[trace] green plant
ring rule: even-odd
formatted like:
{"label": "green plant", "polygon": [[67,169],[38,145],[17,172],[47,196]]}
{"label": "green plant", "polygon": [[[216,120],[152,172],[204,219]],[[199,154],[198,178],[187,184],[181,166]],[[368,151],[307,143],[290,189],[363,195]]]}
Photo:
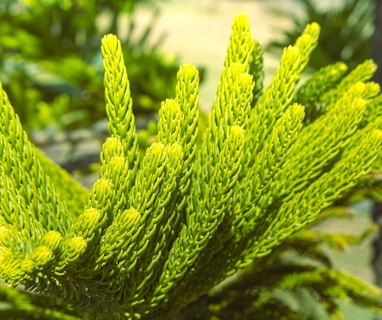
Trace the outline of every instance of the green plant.
{"label": "green plant", "polygon": [[[248,19],[240,14],[234,22],[217,96],[203,137],[198,140],[198,71],[191,65],[182,65],[178,72],[175,98],[164,101],[159,112],[158,134],[154,142],[140,158],[135,128],[130,88],[120,43],[115,36],[109,35],[102,40],[102,52],[104,60],[106,109],[110,136],[105,142],[100,157],[100,177],[89,192],[51,162],[30,143],[5,93],[1,89],[0,136],[0,193],[0,278],[10,285],[24,285],[28,292],[2,287],[0,296],[15,307],[4,311],[4,316],[12,312],[42,319],[169,319],[229,276],[246,267],[259,265],[294,234],[320,217],[323,211],[344,195],[370,171],[380,149],[382,139],[380,114],[382,103],[378,85],[369,81],[375,71],[375,65],[368,60],[346,75],[345,64],[333,65],[314,75],[297,89],[298,82],[318,39],[319,29],[317,24],[308,25],[294,45],[286,48],[273,80],[263,93],[262,49],[251,37]],[[337,274],[328,280],[341,279],[333,288],[349,284],[371,296],[365,304],[382,310],[380,290]],[[343,290],[341,298],[352,295]]]}
{"label": "green plant", "polygon": [[[371,39],[373,31],[373,4],[371,0],[347,0],[339,1],[330,7],[325,9],[321,3],[314,0],[296,0],[294,1],[303,12],[303,15],[295,14],[291,14],[290,9],[282,9],[272,8],[275,12],[283,16],[292,17],[293,27],[291,30],[282,30],[283,36],[282,40],[275,40],[270,42],[265,49],[278,54],[284,47],[293,42],[298,38],[300,31],[307,24],[314,21],[320,25],[325,26],[320,35],[319,44],[310,58],[309,67],[316,70],[339,61],[345,62],[351,69],[371,56]],[[294,5],[292,10],[297,10]]]}
{"label": "green plant", "polygon": [[176,318],[184,320],[207,319],[218,319],[222,320],[237,319],[308,319],[312,320],[337,319],[343,319],[343,307],[346,303],[351,302],[371,310],[381,310],[380,299],[380,290],[362,281],[351,275],[334,269],[327,249],[338,251],[345,251],[349,245],[357,245],[376,230],[373,224],[357,236],[350,234],[335,234],[326,232],[321,228],[316,228],[319,224],[329,219],[352,218],[354,213],[346,207],[335,206],[322,212],[311,228],[305,228],[299,232],[289,237],[278,246],[268,255],[256,260],[250,267],[237,273],[224,281],[184,309]]}
{"label": "green plant", "polygon": [[62,128],[69,128],[89,125],[106,116],[103,103],[102,74],[102,61],[99,50],[99,42],[103,34],[108,33],[121,34],[121,20],[127,20],[127,26],[123,30],[126,34],[122,43],[125,52],[124,57],[130,71],[129,75],[132,87],[132,94],[135,102],[134,113],[156,112],[160,101],[169,96],[173,96],[178,65],[176,58],[159,51],[163,36],[153,41],[152,30],[155,26],[159,11],[153,7],[151,20],[141,31],[136,28],[137,20],[136,9],[143,1],[115,1],[91,0],[79,1],[11,0],[0,7],[0,78],[26,130],[55,124]]}

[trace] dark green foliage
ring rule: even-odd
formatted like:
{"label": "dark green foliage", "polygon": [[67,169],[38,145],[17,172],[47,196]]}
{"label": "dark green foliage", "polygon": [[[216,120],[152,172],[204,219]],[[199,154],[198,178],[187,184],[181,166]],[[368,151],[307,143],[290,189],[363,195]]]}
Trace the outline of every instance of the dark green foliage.
{"label": "dark green foliage", "polygon": [[[75,316],[76,312],[70,305],[65,304],[59,299],[46,296],[41,296],[28,292],[14,289],[4,286],[0,286],[0,299],[1,303],[0,308],[0,319],[15,320],[44,320],[48,319],[55,320],[76,320],[81,318]],[[85,317],[80,317],[85,320],[89,318]]]}
{"label": "dark green foliage", "polygon": [[[371,37],[373,30],[373,4],[371,0],[350,0],[334,1],[330,9],[324,8],[322,2],[314,0],[294,0],[291,9],[277,9],[276,6],[271,8],[274,12],[283,16],[291,17],[294,27],[290,30],[280,30],[284,37],[280,40],[271,41],[265,49],[279,54],[284,47],[295,41],[306,24],[312,22],[317,22],[320,26],[325,26],[321,32],[319,40],[319,44],[311,56],[309,67],[316,70],[339,61],[345,62],[351,69],[366,59],[370,58],[371,54]],[[296,5],[302,9],[303,15],[296,14]]]}
{"label": "dark green foliage", "polygon": [[[158,8],[152,3],[147,4],[152,14],[151,21],[141,30],[137,30],[135,13],[138,5],[148,1],[105,1],[101,0],[71,1],[16,0],[18,1],[7,1],[0,6],[0,79],[24,125],[28,129],[55,123],[64,128],[74,127],[91,124],[105,116],[103,101],[102,77],[103,73],[99,42],[103,34],[108,33],[120,34],[122,30],[126,37],[122,43],[132,88],[132,95],[135,102],[134,109],[135,113],[156,111],[161,101],[174,94],[175,81],[178,62],[176,58],[165,55],[159,51],[163,36],[154,42],[151,38],[153,28],[159,15]],[[127,31],[119,27],[122,18],[127,20]]]}

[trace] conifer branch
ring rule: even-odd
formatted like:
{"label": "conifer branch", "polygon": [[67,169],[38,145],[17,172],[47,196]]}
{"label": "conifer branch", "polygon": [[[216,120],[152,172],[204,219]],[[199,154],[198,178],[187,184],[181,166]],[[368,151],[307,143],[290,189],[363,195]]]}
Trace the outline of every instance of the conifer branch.
{"label": "conifer branch", "polygon": [[[268,255],[274,253],[287,238],[311,223],[326,209],[356,186],[362,177],[371,172],[379,154],[382,140],[382,102],[378,86],[369,81],[375,69],[374,62],[367,61],[346,75],[346,65],[337,64],[321,69],[301,86],[297,86],[312,51],[317,44],[319,28],[315,23],[308,25],[294,45],[285,49],[280,64],[270,85],[263,91],[262,48],[251,37],[248,18],[239,14],[234,22],[216,98],[202,139],[198,142],[198,71],[191,64],[181,66],[177,75],[176,96],[162,103],[159,113],[158,135],[140,158],[128,77],[119,40],[113,35],[106,35],[102,41],[106,109],[110,136],[103,144],[100,159],[100,176],[88,192],[67,174],[52,163],[30,143],[4,92],[0,86],[0,278],[11,285],[24,285],[28,289],[74,307],[75,311],[66,310],[70,319],[77,316],[104,319],[169,319],[191,302],[205,294],[229,275],[262,261]],[[380,293],[344,275],[331,273],[326,269],[301,269],[299,275],[282,275],[278,285],[287,291],[308,285],[320,292],[317,283],[334,292],[339,286],[328,286],[328,280],[344,281],[353,285],[338,293],[359,299],[381,309],[375,299]],[[322,252],[315,247],[313,239],[299,238],[310,245],[306,253],[329,265]],[[335,299],[327,298],[326,302],[332,314],[339,313]],[[269,295],[264,294],[257,305],[269,303]],[[366,288],[367,294],[357,294],[357,288]]]}

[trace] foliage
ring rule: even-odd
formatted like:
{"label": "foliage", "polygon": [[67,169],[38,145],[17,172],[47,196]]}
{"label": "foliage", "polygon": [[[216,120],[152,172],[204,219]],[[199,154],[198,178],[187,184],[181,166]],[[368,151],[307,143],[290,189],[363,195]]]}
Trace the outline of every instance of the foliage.
{"label": "foliage", "polygon": [[283,36],[282,40],[275,40],[270,42],[265,49],[278,54],[286,45],[294,42],[298,37],[300,32],[306,24],[315,21],[320,25],[325,27],[320,34],[319,45],[312,54],[309,65],[313,70],[317,70],[327,65],[340,61],[345,62],[351,69],[363,61],[371,56],[371,38],[373,31],[373,4],[371,0],[342,0],[325,9],[319,1],[311,0],[295,0],[294,3],[298,5],[299,9],[293,8],[294,12],[302,9],[303,15],[291,13],[290,9],[283,9],[272,8],[275,12],[283,16],[292,17],[293,29],[289,30],[282,30]]}
{"label": "foliage", "polygon": [[351,234],[335,234],[327,233],[316,225],[331,218],[350,218],[354,215],[347,207],[331,207],[323,212],[311,228],[306,228],[288,238],[280,245],[273,249],[270,254],[258,260],[254,264],[224,281],[184,309],[176,318],[184,320],[209,319],[223,320],[234,319],[290,319],[294,320],[303,319],[320,320],[333,318],[342,319],[342,305],[349,301],[370,309],[380,309],[380,298],[378,289],[363,282],[351,275],[333,269],[332,262],[327,253],[327,248],[338,251],[346,250],[348,245],[357,245],[373,232],[374,226],[371,226],[358,236]]}
{"label": "foliage", "polygon": [[173,88],[176,80],[177,62],[175,58],[161,53],[159,49],[163,35],[154,42],[151,37],[159,12],[153,5],[151,21],[140,31],[136,26],[136,9],[139,4],[146,1],[91,1],[55,0],[51,1],[39,0],[6,1],[0,7],[0,77],[20,118],[26,129],[45,126],[54,122],[65,129],[82,125],[88,125],[106,116],[103,104],[102,73],[102,61],[99,50],[99,42],[103,34],[108,33],[121,34],[120,26],[122,19],[127,19],[126,35],[123,44],[125,61],[129,68],[129,75],[132,86],[132,95],[135,101],[135,112],[151,112],[157,110],[160,101],[174,94]]}
{"label": "foliage", "polygon": [[[88,192],[51,162],[29,142],[5,92],[1,88],[0,137],[0,193],[0,277],[11,286],[24,285],[28,292],[4,289],[2,294],[19,312],[40,314],[49,319],[58,319],[64,312],[68,319],[170,319],[192,302],[203,296],[229,276],[250,266],[251,282],[268,279],[285,291],[309,287],[319,294],[331,293],[382,310],[380,290],[344,274],[323,268],[302,266],[297,274],[285,272],[278,277],[262,277],[272,271],[265,261],[278,261],[277,250],[283,245],[290,248],[289,237],[323,216],[324,211],[356,185],[365,174],[371,172],[382,142],[380,111],[382,107],[378,85],[369,81],[376,67],[368,60],[347,74],[345,64],[333,64],[297,86],[310,55],[317,43],[320,28],[315,23],[308,25],[295,44],[285,49],[278,68],[270,85],[263,91],[262,49],[252,38],[247,18],[239,14],[234,22],[221,79],[205,133],[198,139],[198,72],[193,65],[182,65],[178,72],[175,98],[163,101],[159,112],[158,135],[144,155],[140,156],[132,109],[131,92],[120,43],[114,35],[104,36],[102,46],[105,72],[104,81],[109,137],[104,143],[100,157],[100,177]],[[324,302],[330,315],[337,315],[336,299],[328,297]],[[293,243],[315,243],[308,233],[301,233]],[[313,245],[307,245],[306,250],[319,256]],[[273,300],[261,295],[263,302],[269,305]],[[285,306],[280,312],[293,312]],[[237,284],[244,283],[239,276]]]}

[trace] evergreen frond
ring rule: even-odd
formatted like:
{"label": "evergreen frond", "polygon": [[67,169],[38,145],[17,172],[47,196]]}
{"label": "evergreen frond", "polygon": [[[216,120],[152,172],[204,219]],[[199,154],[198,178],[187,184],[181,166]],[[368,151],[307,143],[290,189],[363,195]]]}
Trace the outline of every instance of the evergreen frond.
{"label": "evergreen frond", "polygon": [[[199,299],[213,308],[205,313],[223,319],[224,304],[232,309],[232,316],[240,314],[245,319],[267,317],[297,319],[308,319],[307,315],[291,307],[275,295],[276,290],[297,294],[304,291],[318,298],[329,315],[340,315],[339,299],[349,299],[382,312],[379,290],[352,277],[334,270],[319,244],[325,243],[341,248],[358,241],[357,237],[328,235],[305,229],[328,214],[324,212],[344,197],[375,170],[382,143],[382,104],[378,85],[369,81],[376,69],[373,61],[367,61],[346,75],[346,65],[336,64],[322,69],[300,85],[302,74],[318,41],[319,26],[315,23],[308,25],[296,42],[285,49],[278,68],[269,86],[263,90],[263,59],[261,46],[252,39],[247,17],[239,14],[234,21],[216,97],[203,134],[199,141],[198,72],[190,63],[179,67],[174,98],[165,100],[159,111],[158,134],[141,156],[133,112],[130,85],[120,42],[114,35],[106,35],[102,41],[106,109],[110,136],[101,147],[99,178],[88,191],[77,184],[70,176],[50,162],[30,143],[4,91],[0,88],[0,279],[12,286],[23,285],[35,294],[1,287],[0,295],[22,313],[55,319],[63,314],[62,319],[171,319],[189,304]],[[282,253],[291,251],[315,263],[289,262]],[[245,288],[243,301],[234,298]],[[42,305],[46,296],[48,305]]]}

